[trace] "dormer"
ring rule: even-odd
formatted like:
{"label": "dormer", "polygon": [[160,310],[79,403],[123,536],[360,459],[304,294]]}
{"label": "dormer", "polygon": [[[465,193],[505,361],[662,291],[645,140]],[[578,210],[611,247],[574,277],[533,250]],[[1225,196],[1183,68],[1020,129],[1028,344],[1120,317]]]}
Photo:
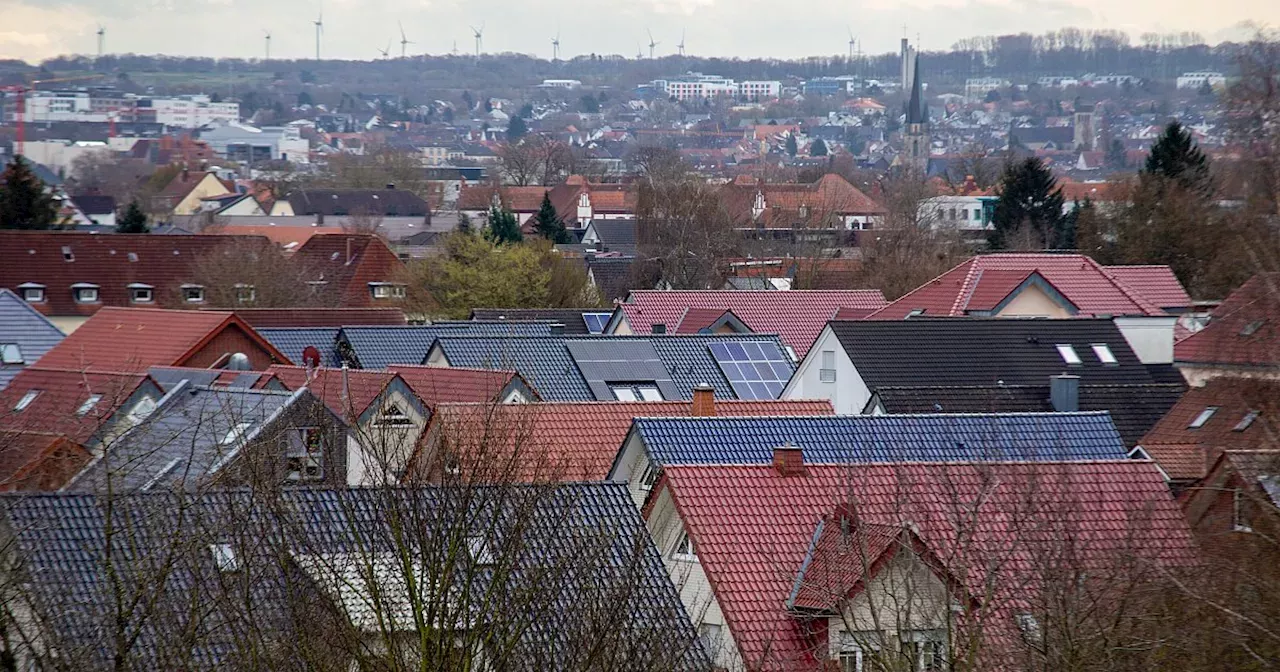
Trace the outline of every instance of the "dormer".
{"label": "dormer", "polygon": [[767,204],[762,190],[757,190],[752,207],[752,219],[757,220],[760,218],[767,208]]}

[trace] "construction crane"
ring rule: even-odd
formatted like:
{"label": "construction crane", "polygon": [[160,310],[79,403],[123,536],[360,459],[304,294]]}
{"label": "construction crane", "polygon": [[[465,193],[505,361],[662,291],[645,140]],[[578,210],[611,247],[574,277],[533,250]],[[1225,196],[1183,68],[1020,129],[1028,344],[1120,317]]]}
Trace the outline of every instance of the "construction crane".
{"label": "construction crane", "polygon": [[11,85],[0,87],[0,91],[7,95],[16,94],[17,98],[15,108],[14,120],[16,128],[16,134],[14,148],[15,155],[23,155],[25,148],[25,122],[26,98],[28,93],[35,90],[38,85],[43,84],[77,81],[89,79],[99,79],[100,74],[34,80],[27,84]]}

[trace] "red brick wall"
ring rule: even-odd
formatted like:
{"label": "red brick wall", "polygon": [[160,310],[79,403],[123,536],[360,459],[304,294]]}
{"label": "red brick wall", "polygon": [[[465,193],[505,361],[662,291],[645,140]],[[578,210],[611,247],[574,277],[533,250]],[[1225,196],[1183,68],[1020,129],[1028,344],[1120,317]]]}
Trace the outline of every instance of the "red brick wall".
{"label": "red brick wall", "polygon": [[251,338],[236,325],[231,325],[217,335],[180,365],[198,368],[208,368],[228,353],[240,352],[248,356],[254,370],[264,370],[275,362],[268,351]]}

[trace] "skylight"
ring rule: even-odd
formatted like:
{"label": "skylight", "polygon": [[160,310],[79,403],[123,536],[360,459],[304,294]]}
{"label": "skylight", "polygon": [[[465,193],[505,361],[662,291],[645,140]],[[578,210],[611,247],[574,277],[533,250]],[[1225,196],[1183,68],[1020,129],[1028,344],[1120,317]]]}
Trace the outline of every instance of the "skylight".
{"label": "skylight", "polygon": [[101,399],[102,395],[95,394],[88,397],[82,404],[77,411],[77,416],[83,416],[93,409]]}
{"label": "skylight", "polygon": [[229,445],[234,443],[240,439],[253,423],[241,422],[235,424],[224,437],[219,445]]}
{"label": "skylight", "polygon": [[1117,360],[1107,344],[1094,344],[1091,346],[1094,353],[1102,364],[1106,365],[1113,365],[1117,364]]}
{"label": "skylight", "polygon": [[1068,344],[1059,344],[1055,346],[1063,360],[1066,364],[1076,366],[1082,364],[1082,360],[1072,345]]}
{"label": "skylight", "polygon": [[1257,332],[1259,328],[1264,324],[1264,320],[1258,320],[1247,324],[1239,331],[1240,336],[1250,336]]}
{"label": "skylight", "polygon": [[21,364],[25,362],[19,345],[15,343],[0,343],[0,363],[7,364]]}
{"label": "skylight", "polygon": [[1209,406],[1204,409],[1188,426],[1189,429],[1197,429],[1202,427],[1211,419],[1218,409],[1216,406]]}
{"label": "skylight", "polygon": [[14,412],[19,412],[24,410],[37,398],[40,393],[40,390],[30,390],[20,399],[14,407]]}
{"label": "skylight", "polygon": [[1260,414],[1260,412],[1256,410],[1250,410],[1233,428],[1233,432],[1242,432],[1250,427]]}
{"label": "skylight", "polygon": [[471,535],[467,539],[468,550],[473,562],[477,565],[490,565],[494,564],[494,556],[491,548],[484,536],[476,535]]}
{"label": "skylight", "polygon": [[226,573],[239,571],[242,567],[241,561],[234,549],[230,544],[211,544],[209,548],[215,564],[219,571]]}

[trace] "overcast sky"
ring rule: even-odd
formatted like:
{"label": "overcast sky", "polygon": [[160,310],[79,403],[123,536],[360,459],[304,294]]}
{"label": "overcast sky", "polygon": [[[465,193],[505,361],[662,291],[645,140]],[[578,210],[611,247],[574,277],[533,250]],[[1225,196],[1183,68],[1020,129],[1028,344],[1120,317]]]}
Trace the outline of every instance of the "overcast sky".
{"label": "overcast sky", "polygon": [[484,25],[485,52],[516,51],[550,57],[550,40],[560,31],[563,58],[586,53],[618,53],[633,56],[652,30],[659,55],[674,53],[683,29],[689,54],[725,56],[789,58],[846,53],[849,29],[861,39],[865,53],[893,51],[904,30],[927,49],[947,48],[961,37],[1026,31],[1041,32],[1066,26],[1125,29],[1135,40],[1142,32],[1200,31],[1210,42],[1241,38],[1243,21],[1275,27],[1280,23],[1280,0],[843,0],[352,0],[0,0],[0,57],[37,61],[57,54],[95,52],[97,25],[106,26],[106,51],[211,56],[261,57],[264,30],[272,31],[272,57],[309,58],[314,52],[313,20],[323,10],[324,30],[322,53],[325,57],[369,59],[399,35],[398,21],[403,21],[413,54],[475,49],[470,27]]}

